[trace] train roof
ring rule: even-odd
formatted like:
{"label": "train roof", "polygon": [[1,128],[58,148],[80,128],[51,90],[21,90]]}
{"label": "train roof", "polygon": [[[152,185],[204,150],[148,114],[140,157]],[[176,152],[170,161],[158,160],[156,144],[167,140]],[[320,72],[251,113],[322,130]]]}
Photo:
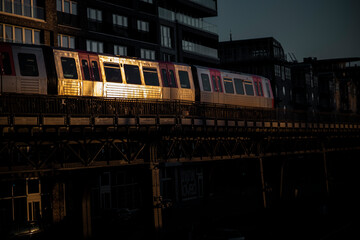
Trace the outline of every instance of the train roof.
{"label": "train roof", "polygon": [[267,79],[266,77],[254,74],[239,72],[234,71],[232,70],[220,69],[207,67],[196,65],[194,65],[194,67],[199,68],[208,69],[212,69],[217,70],[221,72],[229,73],[234,74],[239,74],[249,76],[255,76]]}

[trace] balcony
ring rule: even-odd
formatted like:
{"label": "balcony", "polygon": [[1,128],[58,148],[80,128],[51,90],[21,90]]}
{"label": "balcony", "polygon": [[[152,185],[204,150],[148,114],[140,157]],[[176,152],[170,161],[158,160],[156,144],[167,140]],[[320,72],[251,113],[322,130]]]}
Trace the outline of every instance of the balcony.
{"label": "balcony", "polygon": [[182,40],[182,47],[183,51],[192,53],[198,55],[209,57],[214,59],[218,59],[218,50],[201,45],[197,44],[184,40]]}
{"label": "balcony", "polygon": [[216,11],[216,4],[215,0],[189,0],[189,1],[197,4],[211,9]]}
{"label": "balcony", "polygon": [[165,20],[174,22],[176,21],[181,24],[197,29],[217,35],[218,31],[217,26],[212,24],[205,21],[201,18],[193,18],[189,16],[179,13],[175,13],[169,10],[163,8],[159,8],[159,16],[160,18]]}
{"label": "balcony", "polygon": [[22,2],[21,1],[17,2],[8,0],[2,0],[4,1],[0,1],[0,11],[3,12],[11,14],[38,19],[43,20],[45,19],[44,10],[44,8],[36,6],[32,6],[27,4],[22,4]]}

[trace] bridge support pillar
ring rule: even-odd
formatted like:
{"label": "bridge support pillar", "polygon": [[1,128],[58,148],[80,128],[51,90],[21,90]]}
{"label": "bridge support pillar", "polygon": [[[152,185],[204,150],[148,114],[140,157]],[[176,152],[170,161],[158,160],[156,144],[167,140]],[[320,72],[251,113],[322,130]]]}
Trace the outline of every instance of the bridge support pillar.
{"label": "bridge support pillar", "polygon": [[83,233],[83,239],[89,239],[92,237],[91,220],[91,191],[90,187],[85,184],[84,185],[82,196],[82,213]]}
{"label": "bridge support pillar", "polygon": [[262,190],[263,204],[264,208],[267,208],[266,193],[266,189],[264,177],[263,160],[260,156],[259,158],[260,174],[261,178]]}
{"label": "bridge support pillar", "polygon": [[160,174],[159,165],[157,157],[157,147],[156,143],[149,143],[149,147],[148,145],[149,151],[149,156],[152,185],[152,196],[153,216],[154,228],[157,239],[158,239],[163,227],[162,220],[162,205],[160,187]]}

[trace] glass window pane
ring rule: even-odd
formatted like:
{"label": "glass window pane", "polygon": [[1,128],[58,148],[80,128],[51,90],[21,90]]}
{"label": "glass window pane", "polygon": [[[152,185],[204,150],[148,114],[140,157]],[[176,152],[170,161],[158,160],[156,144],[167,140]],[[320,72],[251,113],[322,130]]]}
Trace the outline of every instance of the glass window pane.
{"label": "glass window pane", "polygon": [[76,2],[72,2],[71,5],[71,14],[76,15],[77,15],[77,3]]}
{"label": "glass window pane", "polygon": [[62,47],[68,48],[69,44],[68,46],[68,36],[62,36]]}
{"label": "glass window pane", "polygon": [[15,27],[15,42],[20,43],[24,42],[23,41],[23,32],[22,28],[19,28]]}
{"label": "glass window pane", "polygon": [[163,83],[163,87],[169,87],[169,82],[167,76],[167,70],[166,69],[162,69],[162,75]]}
{"label": "glass window pane", "polygon": [[32,17],[32,13],[31,15],[32,11],[31,4],[31,0],[24,0],[24,16]]}
{"label": "glass window pane", "polygon": [[88,80],[90,80],[90,72],[89,70],[88,61],[84,59],[83,58],[82,63],[83,75],[83,79]]}
{"label": "glass window pane", "polygon": [[32,30],[28,29],[25,29],[25,43],[27,44],[31,44],[33,43],[32,38]]}
{"label": "glass window pane", "polygon": [[234,80],[236,92],[238,94],[244,95],[244,92],[243,81],[240,79],[235,78]]}
{"label": "glass window pane", "polygon": [[218,90],[215,76],[212,76],[212,84],[214,92],[218,92]]}
{"label": "glass window pane", "polygon": [[137,84],[141,85],[141,80],[140,76],[139,67],[135,65],[124,65],[125,74],[126,78],[126,82],[129,84]]}
{"label": "glass window pane", "polygon": [[189,76],[187,71],[179,71],[179,75],[181,88],[185,88],[190,89],[191,86],[190,85]]}
{"label": "glass window pane", "polygon": [[211,92],[211,88],[209,79],[209,75],[207,74],[201,74],[202,83],[203,87],[203,90],[206,91]]}
{"label": "glass window pane", "polygon": [[245,87],[246,95],[254,96],[254,91],[253,86],[251,81],[245,81],[244,84],[245,82]]}
{"label": "glass window pane", "polygon": [[147,85],[154,86],[159,86],[159,82],[157,70],[156,68],[143,68],[143,72],[146,86]]}
{"label": "glass window pane", "polygon": [[63,71],[64,78],[71,79],[78,79],[78,75],[77,72],[75,59],[73,58],[62,57],[61,60]]}
{"label": "glass window pane", "polygon": [[66,13],[70,13],[70,2],[68,1],[64,1],[64,12]]}
{"label": "glass window pane", "polygon": [[106,79],[107,82],[115,82],[122,83],[121,71],[119,66],[118,64],[110,63],[104,63],[104,67]]}
{"label": "glass window pane", "polygon": [[13,40],[13,27],[9,26],[5,26],[5,41],[10,42],[14,41]]}
{"label": "glass window pane", "polygon": [[34,44],[40,44],[40,31],[34,31]]}
{"label": "glass window pane", "polygon": [[96,20],[101,22],[102,20],[102,12],[98,10],[97,11],[97,16]]}
{"label": "glass window pane", "polygon": [[62,0],[57,0],[57,11],[60,11],[61,13],[62,9]]}
{"label": "glass window pane", "polygon": [[14,13],[20,15],[22,15],[22,7],[21,0],[14,0]]}
{"label": "glass window pane", "polygon": [[170,82],[170,87],[176,88],[177,86],[175,78],[175,74],[174,74],[173,70],[169,70]]}
{"label": "glass window pane", "polygon": [[75,37],[70,37],[70,43],[69,47],[73,49],[75,49]]}
{"label": "glass window pane", "polygon": [[218,84],[219,92],[223,92],[223,90],[221,82],[221,79],[218,75],[217,78],[216,76]]}
{"label": "glass window pane", "polygon": [[20,68],[20,72],[22,76],[39,76],[37,62],[36,57],[34,54],[20,53],[18,55],[19,64]]}
{"label": "glass window pane", "polygon": [[100,81],[100,77],[99,72],[98,63],[96,61],[92,61],[91,64],[93,74],[94,78],[94,81]]}
{"label": "glass window pane", "polygon": [[230,78],[224,78],[224,82],[225,90],[226,93],[230,93],[232,94],[234,93],[234,89],[232,79]]}

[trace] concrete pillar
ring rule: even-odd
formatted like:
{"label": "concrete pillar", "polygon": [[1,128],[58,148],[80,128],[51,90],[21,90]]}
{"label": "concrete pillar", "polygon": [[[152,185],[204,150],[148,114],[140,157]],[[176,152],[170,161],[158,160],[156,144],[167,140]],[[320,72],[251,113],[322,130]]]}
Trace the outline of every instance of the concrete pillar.
{"label": "concrete pillar", "polygon": [[86,186],[85,185],[83,189],[82,200],[82,213],[83,233],[83,238],[86,239],[90,239],[92,235],[91,222],[91,191],[90,187]]}
{"label": "concrete pillar", "polygon": [[66,211],[65,192],[65,183],[61,183],[57,182],[54,185],[54,187],[52,193],[52,210],[53,222],[54,224],[59,223],[63,220],[66,215]]}

